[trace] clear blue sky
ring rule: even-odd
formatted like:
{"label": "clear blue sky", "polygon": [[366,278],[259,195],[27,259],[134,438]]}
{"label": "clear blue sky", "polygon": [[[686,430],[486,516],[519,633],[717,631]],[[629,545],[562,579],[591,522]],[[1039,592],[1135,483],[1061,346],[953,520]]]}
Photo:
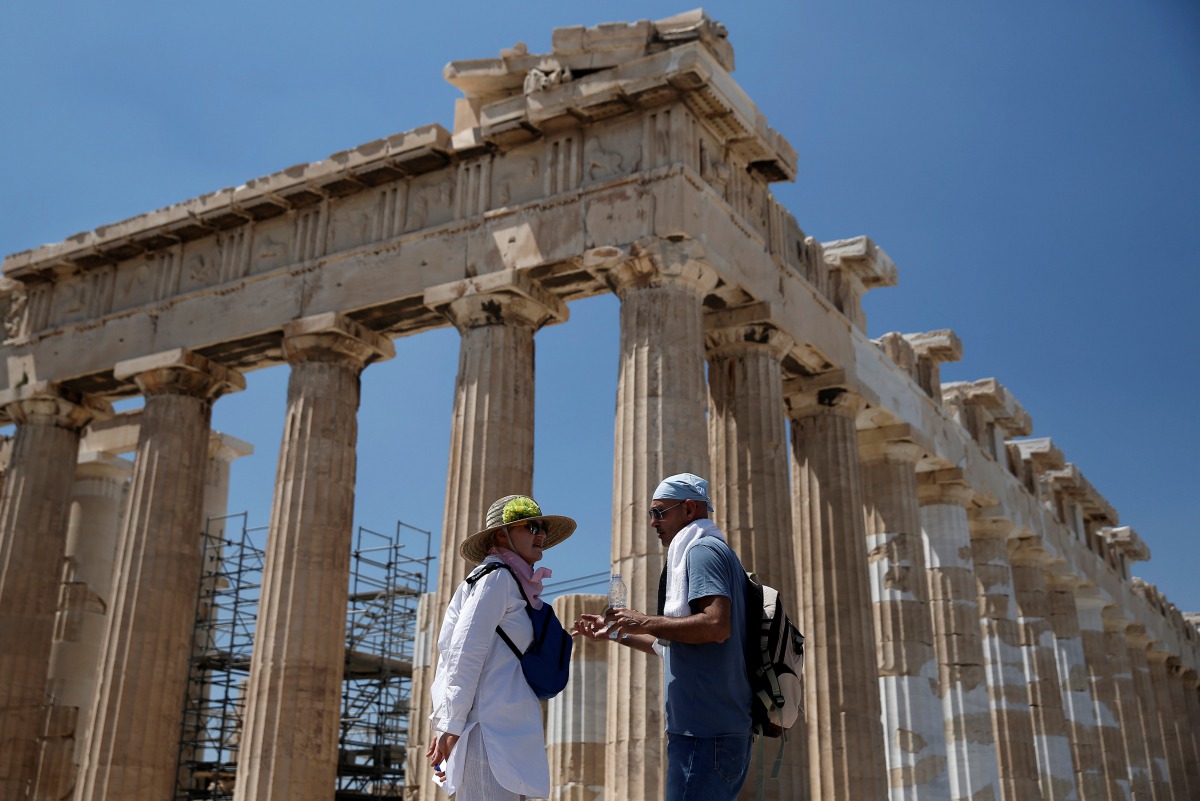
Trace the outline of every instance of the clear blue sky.
{"label": "clear blue sky", "polygon": [[[1133,572],[1159,584],[1182,609],[1199,611],[1197,360],[1194,350],[1200,277],[1200,7],[1192,0],[1057,0],[1053,2],[719,1],[704,8],[728,27],[737,58],[736,79],[799,154],[799,179],[774,189],[808,234],[825,241],[866,233],[888,252],[901,270],[899,287],[874,291],[865,299],[870,336],[952,327],[964,341],[964,361],[944,369],[946,381],[998,377],[1032,414],[1036,436],[1050,436],[1150,545],[1154,558]],[[669,2],[414,3],[378,0],[178,3],[66,1],[4,4],[0,21],[0,252],[20,251],[428,123],[451,127],[455,90],[440,77],[447,61],[490,57],[521,40],[534,52],[548,52],[553,27],[668,16],[694,6]],[[616,379],[617,303],[610,297],[573,304],[571,322],[539,333],[535,495],[547,511],[576,516],[580,532],[546,559],[559,578],[607,570],[610,533],[612,426]],[[357,523],[388,530],[399,520],[440,533],[458,334],[444,330],[397,342],[397,358],[364,373]],[[231,508],[266,524],[284,408],[285,368],[250,373],[248,391],[217,402],[214,426],[256,444],[256,455],[235,463]]]}

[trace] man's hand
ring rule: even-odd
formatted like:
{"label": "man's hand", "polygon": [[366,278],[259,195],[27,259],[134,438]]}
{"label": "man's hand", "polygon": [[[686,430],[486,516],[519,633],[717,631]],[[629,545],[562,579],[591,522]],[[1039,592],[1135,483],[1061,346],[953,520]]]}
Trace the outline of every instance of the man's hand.
{"label": "man's hand", "polygon": [[606,609],[605,620],[609,627],[609,631],[616,631],[620,633],[631,634],[649,633],[646,629],[647,622],[650,618],[641,612],[627,608],[613,609]]}

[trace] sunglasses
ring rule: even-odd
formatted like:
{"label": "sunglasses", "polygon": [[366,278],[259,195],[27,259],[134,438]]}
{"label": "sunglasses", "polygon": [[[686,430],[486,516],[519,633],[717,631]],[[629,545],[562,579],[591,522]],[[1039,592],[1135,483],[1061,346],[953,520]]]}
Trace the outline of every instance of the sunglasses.
{"label": "sunglasses", "polygon": [[515,521],[508,526],[524,525],[528,530],[531,535],[536,535],[543,530],[543,526],[539,521],[533,520],[529,520],[525,521]]}
{"label": "sunglasses", "polygon": [[655,521],[662,521],[664,518],[666,513],[687,502],[684,500],[670,507],[664,508],[666,509],[653,508],[648,509],[648,514],[651,519]]}

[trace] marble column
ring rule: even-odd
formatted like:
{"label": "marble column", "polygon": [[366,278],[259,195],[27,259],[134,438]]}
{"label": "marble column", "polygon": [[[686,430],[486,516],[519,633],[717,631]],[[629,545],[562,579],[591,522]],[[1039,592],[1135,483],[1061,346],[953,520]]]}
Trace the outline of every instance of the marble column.
{"label": "marble column", "polygon": [[16,425],[9,466],[0,503],[0,711],[0,798],[22,799],[30,792],[37,768],[38,740],[42,734],[46,707],[46,687],[67,535],[70,500],[81,429],[102,409],[101,405],[49,383],[40,382],[0,392],[0,404]]}
{"label": "marble column", "polygon": [[[562,693],[547,702],[546,740],[550,769],[551,797],[557,801],[596,801],[604,796],[608,654],[609,645],[579,637],[574,640],[568,684]],[[556,616],[568,626],[582,613],[604,608],[607,598],[602,594],[572,594],[559,597],[553,601]]]}
{"label": "marble column", "polygon": [[1032,717],[1034,744],[1038,765],[1039,783],[1044,801],[1075,801],[1079,798],[1068,728],[1065,715],[1053,633],[1048,622],[1049,602],[1044,571],[1050,559],[1037,536],[1008,541],[1010,563],[1021,638],[1020,643],[1028,684],[1028,700]]}
{"label": "marble column", "polygon": [[1175,705],[1175,694],[1171,692],[1171,661],[1176,659],[1170,652],[1154,648],[1157,642],[1145,656],[1150,666],[1150,683],[1154,690],[1154,702],[1158,707],[1158,726],[1163,738],[1163,754],[1170,779],[1171,801],[1191,801],[1193,796],[1187,794],[1187,770],[1184,766],[1183,748],[1177,723]]}
{"label": "marble column", "polygon": [[226,434],[213,432],[209,442],[208,463],[206,473],[201,523],[204,531],[210,536],[223,538],[225,530],[225,517],[228,513],[228,500],[232,463],[239,458],[250,455],[255,451],[252,444]]}
{"label": "marble column", "polygon": [[1105,600],[1089,595],[1077,596],[1077,609],[1082,641],[1094,705],[1095,719],[1099,736],[1101,759],[1109,799],[1128,798],[1130,793],[1129,773],[1120,729],[1121,721],[1115,679],[1115,667],[1109,660],[1105,641],[1103,609]]}
{"label": "marble column", "polygon": [[357,421],[361,372],[369,364],[394,356],[392,341],[339,314],[329,313],[292,321],[284,326],[283,351],[290,368],[284,433],[280,449],[254,646],[248,681],[248,698],[235,795],[236,801],[326,801],[334,789],[337,768],[341,693],[346,651],[346,619],[356,472]]}
{"label": "marble column", "polygon": [[[253,453],[253,444],[215,431],[210,434],[201,517],[199,523],[203,564],[197,612],[197,625],[194,631],[193,657],[204,655],[212,646],[213,629],[199,621],[213,621],[213,600],[220,589],[228,586],[229,580],[223,570],[229,487],[232,461]],[[185,743],[196,740],[200,732],[196,729],[203,719],[200,710],[208,709],[212,691],[211,670],[189,675],[184,726],[180,741],[184,743],[180,759],[180,786],[192,788],[197,781],[208,782],[210,777],[194,775],[196,755],[194,748]]]}
{"label": "marble column", "polygon": [[1026,801],[1040,798],[1038,763],[1033,738],[1034,727],[1028,692],[1029,677],[1026,672],[1017,612],[1012,601],[1013,583],[1006,542],[1014,528],[1010,521],[997,517],[985,517],[977,514],[970,517],[971,548],[978,593],[985,662],[1001,790],[1000,797],[1003,801]]}
{"label": "marble column", "polygon": [[943,701],[944,728],[947,746],[949,797],[953,801],[999,797],[999,778],[987,683],[967,510],[974,493],[964,481],[960,470],[951,469],[919,474],[918,479],[922,538],[926,557],[934,644],[939,664],[939,686]]}
{"label": "marble column", "polygon": [[[425,753],[430,742],[428,717],[431,710],[431,687],[434,676],[433,670],[436,664],[436,642],[445,608],[437,608],[437,592],[426,592],[420,596],[417,607],[413,648],[412,675],[409,697],[408,726],[409,733],[406,746],[406,799],[436,798],[435,792],[439,792],[432,781]],[[418,775],[425,777],[418,785]]]}
{"label": "marble column", "polygon": [[806,699],[811,797],[817,801],[840,799],[879,801],[888,797],[887,765],[879,756],[885,742],[880,717],[881,706],[868,572],[862,485],[855,420],[864,403],[860,396],[832,383],[820,389],[788,392],[787,403],[791,426],[793,519],[796,533],[801,627],[806,636]]}
{"label": "marble column", "polygon": [[[706,321],[710,410],[708,431],[711,466],[710,489],[714,497],[722,499],[713,515],[747,570],[755,572],[763,583],[778,589],[791,619],[798,620],[789,487],[781,362],[793,345],[792,339],[764,321],[770,311],[759,303],[748,307],[710,314]],[[763,798],[796,800],[807,797],[807,747],[803,722],[791,728],[777,779],[763,782]],[[758,798],[757,782],[751,777],[743,788],[742,799]]]}
{"label": "marble column", "polygon": [[1200,765],[1197,761],[1193,741],[1194,732],[1191,727],[1191,722],[1189,714],[1188,692],[1194,692],[1194,686],[1184,678],[1186,671],[1179,658],[1173,656],[1167,662],[1169,692],[1172,700],[1171,713],[1176,734],[1178,757],[1180,769],[1176,774],[1179,778],[1176,782],[1184,798],[1195,799],[1200,797],[1200,776],[1197,772]]}
{"label": "marble column", "polygon": [[38,801],[53,801],[71,797],[80,760],[95,688],[95,676],[105,629],[105,616],[110,601],[114,560],[126,485],[133,466],[130,461],[105,453],[84,453],[78,460],[72,493],[65,551],[66,561],[48,674],[47,695],[52,701],[39,757],[37,780],[32,797]]}
{"label": "marble column", "polygon": [[100,801],[117,798],[163,799],[172,797],[176,780],[183,702],[188,675],[201,564],[198,527],[201,514],[212,404],[220,395],[245,388],[241,375],[190,351],[175,350],[116,364],[114,376],[136,383],[145,399],[126,511],[117,545],[113,590],[88,737],[76,795],[77,801]]}
{"label": "marble column", "polygon": [[1182,757],[1182,749],[1175,718],[1174,702],[1170,685],[1171,679],[1168,661],[1172,658],[1170,653],[1159,647],[1160,643],[1155,643],[1147,652],[1148,670],[1158,716],[1156,723],[1161,737],[1162,756],[1166,764],[1170,801],[1191,801],[1184,791],[1187,782]]}
{"label": "marble column", "polygon": [[1169,769],[1164,753],[1156,695],[1152,683],[1147,655],[1147,648],[1151,640],[1144,626],[1132,625],[1125,629],[1126,649],[1138,712],[1138,725],[1135,731],[1128,733],[1128,737],[1140,738],[1146,750],[1151,794],[1154,801],[1171,801],[1172,796],[1169,784]]}
{"label": "marble column", "polygon": [[1181,731],[1186,733],[1184,740],[1184,752],[1189,786],[1194,794],[1200,794],[1200,675],[1193,669],[1182,670],[1180,677],[1182,697],[1180,711]]}
{"label": "marble column", "polygon": [[891,801],[945,801],[950,795],[942,701],[939,685],[939,664],[934,642],[915,467],[924,450],[905,438],[910,432],[905,426],[901,430],[869,429],[858,434],[864,488],[866,540],[877,644],[876,650]]}
{"label": "marble column", "polygon": [[[461,337],[454,401],[444,518],[437,582],[431,615],[433,648],[449,600],[472,566],[458,554],[462,542],[481,527],[489,504],[508,494],[532,494],[534,458],[535,332],[545,325],[566,320],[569,314],[564,303],[521,275],[508,272],[427,290],[424,303],[446,316],[457,328]],[[437,662],[436,649],[428,666],[414,669],[410,722],[411,740],[428,742],[431,703],[429,692]],[[419,755],[410,750],[406,774],[407,787],[427,801],[440,795],[421,747]]]}
{"label": "marble column", "polygon": [[[707,439],[703,299],[717,281],[698,243],[685,241],[675,243],[654,239],[635,243],[626,259],[607,272],[607,281],[621,302],[618,382],[615,421],[612,548],[613,572],[621,572],[628,587],[630,607],[650,613],[656,612],[658,582],[665,555],[652,530],[647,513],[654,488],[663,477],[684,471],[710,477]],[[611,801],[656,801],[664,796],[665,737],[662,660],[622,647],[609,649],[605,797]],[[720,509],[725,499],[713,496],[714,506]]]}
{"label": "marble column", "polygon": [[1096,722],[1094,703],[1076,605],[1076,589],[1082,580],[1070,574],[1056,573],[1047,577],[1048,621],[1053,632],[1058,673],[1080,801],[1107,801],[1108,795],[1101,753],[1100,735]]}
{"label": "marble column", "polygon": [[1120,752],[1120,766],[1125,769],[1131,800],[1138,801],[1152,798],[1148,758],[1144,739],[1139,736],[1140,713],[1136,696],[1134,679],[1127,649],[1125,630],[1131,624],[1116,607],[1109,607],[1104,613],[1104,635],[1105,657],[1110,666],[1116,710],[1119,716]]}

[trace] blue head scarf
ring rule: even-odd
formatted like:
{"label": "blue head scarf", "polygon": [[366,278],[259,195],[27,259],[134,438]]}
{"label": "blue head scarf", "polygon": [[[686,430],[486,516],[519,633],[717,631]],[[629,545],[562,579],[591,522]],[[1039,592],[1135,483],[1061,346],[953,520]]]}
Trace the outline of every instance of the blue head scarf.
{"label": "blue head scarf", "polygon": [[708,481],[698,476],[690,473],[683,473],[667,477],[659,484],[652,495],[652,499],[671,499],[703,501],[710,512],[714,510],[708,495]]}

